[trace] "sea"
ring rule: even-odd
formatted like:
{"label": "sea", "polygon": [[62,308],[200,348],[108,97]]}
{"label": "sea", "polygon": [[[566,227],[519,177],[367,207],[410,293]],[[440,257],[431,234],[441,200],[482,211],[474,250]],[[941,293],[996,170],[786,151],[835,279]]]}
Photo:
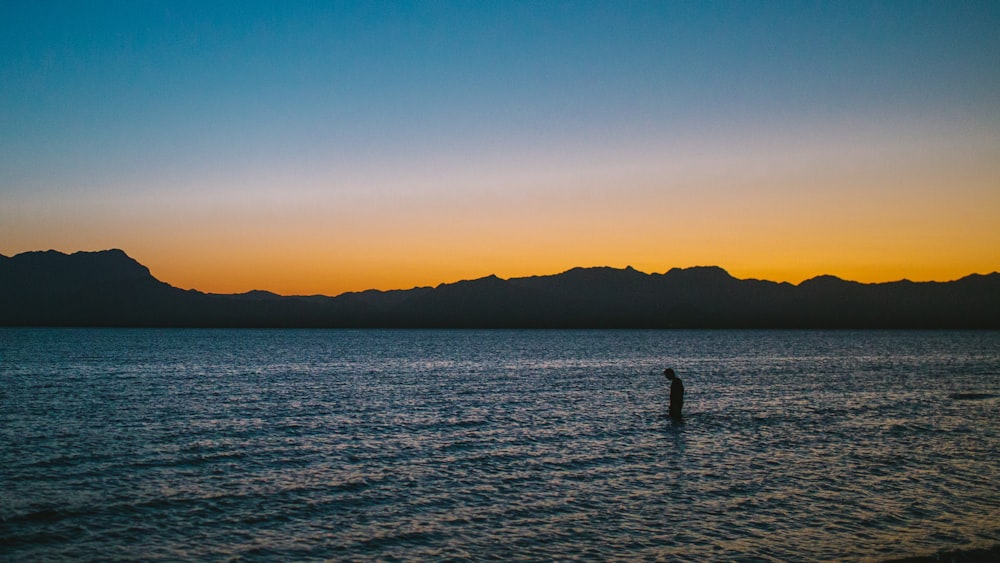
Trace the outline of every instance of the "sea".
{"label": "sea", "polygon": [[[0,561],[876,561],[995,546],[1000,540],[1000,331],[460,330],[273,330],[0,328]],[[661,373],[671,366],[687,387],[683,420],[667,418],[669,385]]]}

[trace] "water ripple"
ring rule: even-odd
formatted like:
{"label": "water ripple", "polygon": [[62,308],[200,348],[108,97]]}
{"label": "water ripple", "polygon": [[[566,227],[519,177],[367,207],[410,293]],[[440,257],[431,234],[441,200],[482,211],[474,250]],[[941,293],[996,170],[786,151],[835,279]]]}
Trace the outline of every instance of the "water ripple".
{"label": "water ripple", "polygon": [[[0,559],[35,560],[587,560],[774,561],[871,560],[1000,542],[1000,434],[995,415],[1000,389],[1000,337],[997,333],[580,331],[100,331],[0,329],[2,393],[0,397]],[[688,385],[687,417],[681,424],[664,416],[665,392],[659,370],[673,364]]]}

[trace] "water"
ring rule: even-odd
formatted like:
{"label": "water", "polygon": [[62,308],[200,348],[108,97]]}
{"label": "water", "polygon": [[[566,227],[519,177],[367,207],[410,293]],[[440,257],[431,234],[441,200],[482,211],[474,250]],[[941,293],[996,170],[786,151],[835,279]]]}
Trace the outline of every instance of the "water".
{"label": "water", "polygon": [[[1000,332],[648,331],[307,331],[0,329],[0,560],[486,560],[872,560],[993,544],[1000,540]],[[687,387],[684,424],[666,418],[665,366],[673,366]]]}

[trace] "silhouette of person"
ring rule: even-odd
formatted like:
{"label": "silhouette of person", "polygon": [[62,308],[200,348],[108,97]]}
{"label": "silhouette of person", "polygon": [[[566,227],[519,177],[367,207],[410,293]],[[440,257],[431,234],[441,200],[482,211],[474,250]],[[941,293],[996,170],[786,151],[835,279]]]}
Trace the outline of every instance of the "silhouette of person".
{"label": "silhouette of person", "polygon": [[668,368],[663,371],[666,378],[671,381],[669,405],[669,416],[674,419],[680,420],[684,399],[684,386],[682,380],[676,376],[673,369]]}

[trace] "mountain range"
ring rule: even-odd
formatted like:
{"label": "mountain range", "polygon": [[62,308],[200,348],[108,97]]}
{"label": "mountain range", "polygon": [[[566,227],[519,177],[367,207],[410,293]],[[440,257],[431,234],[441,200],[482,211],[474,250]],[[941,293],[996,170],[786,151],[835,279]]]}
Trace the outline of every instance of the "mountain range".
{"label": "mountain range", "polygon": [[719,267],[674,268],[662,274],[647,274],[631,268],[577,268],[555,275],[502,279],[497,276],[406,290],[350,292],[337,296],[282,296],[261,290],[238,294],[213,294],[177,288],[154,278],[146,267],[119,250],[66,254],[52,250],[0,257],[0,326],[312,327],[695,328],[1000,328],[1000,274],[972,275],[950,282],[898,282],[865,284],[824,275],[796,284],[735,278]]}

